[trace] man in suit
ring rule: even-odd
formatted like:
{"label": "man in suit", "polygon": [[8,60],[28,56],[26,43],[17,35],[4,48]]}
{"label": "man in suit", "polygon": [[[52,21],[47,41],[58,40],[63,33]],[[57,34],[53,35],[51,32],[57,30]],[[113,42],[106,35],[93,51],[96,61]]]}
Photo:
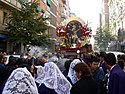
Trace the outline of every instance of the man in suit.
{"label": "man in suit", "polygon": [[104,59],[107,69],[109,69],[110,73],[109,72],[108,86],[108,93],[106,94],[125,94],[125,73],[124,72],[121,68],[116,62],[116,59],[114,54],[113,53],[110,53],[106,54],[106,55]]}
{"label": "man in suit", "polygon": [[98,66],[103,68],[105,74],[107,74],[107,69],[106,65],[104,61],[104,58],[106,54],[106,52],[100,52],[99,57],[100,61]]}

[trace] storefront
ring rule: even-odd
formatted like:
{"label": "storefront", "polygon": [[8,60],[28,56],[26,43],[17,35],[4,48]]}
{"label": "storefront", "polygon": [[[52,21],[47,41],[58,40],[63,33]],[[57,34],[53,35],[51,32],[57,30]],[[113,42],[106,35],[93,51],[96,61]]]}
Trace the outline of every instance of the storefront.
{"label": "storefront", "polygon": [[7,42],[3,41],[5,40],[6,37],[7,39],[7,36],[3,34],[0,34],[0,52],[6,52],[7,46]]}

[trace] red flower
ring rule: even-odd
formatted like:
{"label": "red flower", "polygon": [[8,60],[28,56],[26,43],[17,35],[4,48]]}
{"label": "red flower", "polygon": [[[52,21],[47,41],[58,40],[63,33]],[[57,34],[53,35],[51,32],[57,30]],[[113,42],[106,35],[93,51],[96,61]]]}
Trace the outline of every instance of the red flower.
{"label": "red flower", "polygon": [[[56,34],[58,37],[62,37],[66,36],[66,28],[64,26],[60,26],[56,28]],[[63,30],[63,32],[59,32],[62,30]]]}

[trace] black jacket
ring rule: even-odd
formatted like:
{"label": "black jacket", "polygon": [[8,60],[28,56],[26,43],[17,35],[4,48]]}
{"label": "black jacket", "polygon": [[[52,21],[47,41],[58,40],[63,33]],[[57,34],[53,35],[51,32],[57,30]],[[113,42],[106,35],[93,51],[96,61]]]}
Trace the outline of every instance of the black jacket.
{"label": "black jacket", "polygon": [[57,94],[54,89],[47,88],[44,84],[41,84],[39,88],[38,86],[38,90],[39,94]]}
{"label": "black jacket", "polygon": [[93,78],[89,77],[84,77],[82,78],[72,86],[71,90],[71,94],[97,94],[98,90],[98,84],[97,83]]}

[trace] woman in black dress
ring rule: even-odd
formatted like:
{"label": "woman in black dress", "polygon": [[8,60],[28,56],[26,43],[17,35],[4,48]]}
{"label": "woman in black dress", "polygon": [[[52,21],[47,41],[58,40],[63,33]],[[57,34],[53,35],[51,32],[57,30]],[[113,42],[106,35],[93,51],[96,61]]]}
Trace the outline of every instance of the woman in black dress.
{"label": "woman in black dress", "polygon": [[79,80],[72,86],[71,90],[71,94],[97,94],[98,89],[98,85],[94,79],[92,77],[91,72],[87,64],[83,63],[79,63],[75,65],[74,70],[76,75]]}

